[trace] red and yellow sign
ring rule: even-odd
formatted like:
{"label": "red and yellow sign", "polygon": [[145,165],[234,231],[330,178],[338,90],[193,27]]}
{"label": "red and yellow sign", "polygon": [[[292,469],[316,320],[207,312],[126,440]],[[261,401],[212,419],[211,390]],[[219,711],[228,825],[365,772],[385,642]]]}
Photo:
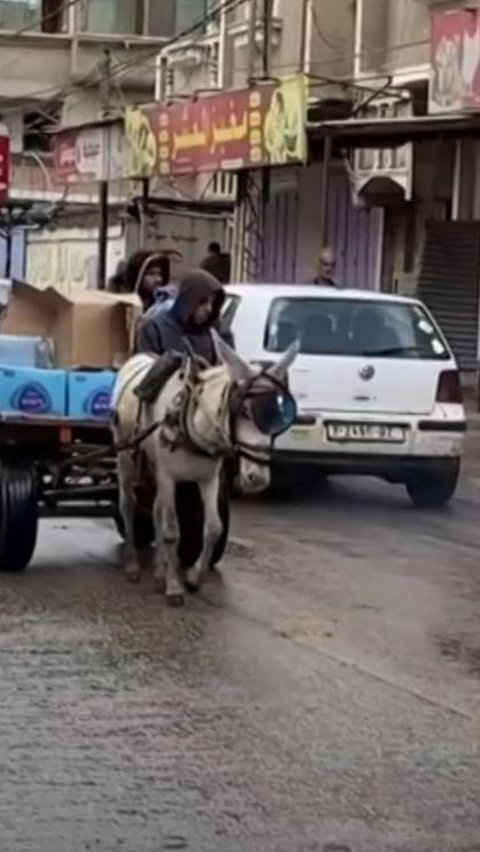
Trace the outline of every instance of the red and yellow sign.
{"label": "red and yellow sign", "polygon": [[300,75],[275,84],[268,83],[251,88],[211,95],[184,102],[177,101],[169,105],[157,103],[127,110],[125,120],[128,157],[128,176],[132,178],[193,174],[199,172],[229,171],[266,166],[286,165],[305,162],[307,151],[306,128],[306,80]]}

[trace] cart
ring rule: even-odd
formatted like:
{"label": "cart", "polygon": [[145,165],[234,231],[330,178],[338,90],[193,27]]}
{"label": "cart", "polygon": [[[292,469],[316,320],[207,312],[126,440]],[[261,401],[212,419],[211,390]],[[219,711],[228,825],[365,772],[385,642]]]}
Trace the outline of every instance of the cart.
{"label": "cart", "polygon": [[[28,566],[34,556],[40,519],[47,517],[103,517],[112,519],[123,538],[123,522],[118,509],[118,492],[115,449],[108,420],[74,420],[67,418],[36,417],[0,414],[0,572],[21,572]],[[147,478],[142,477],[142,485],[138,488],[135,524],[135,544],[141,550],[153,543],[155,537],[152,515],[154,491]],[[203,534],[203,517],[192,518],[187,514],[179,512],[184,567],[192,566],[201,552]],[[224,531],[211,564],[216,564],[222,556],[227,542],[229,525],[229,498],[221,500],[219,507]]]}

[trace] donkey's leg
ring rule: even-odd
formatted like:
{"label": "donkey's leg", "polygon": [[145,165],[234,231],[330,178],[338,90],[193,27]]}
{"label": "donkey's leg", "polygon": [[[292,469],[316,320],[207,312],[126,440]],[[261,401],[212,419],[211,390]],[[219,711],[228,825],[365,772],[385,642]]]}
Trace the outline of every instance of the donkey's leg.
{"label": "donkey's leg", "polygon": [[222,535],[223,527],[218,509],[220,480],[218,469],[214,476],[209,480],[199,483],[200,491],[204,506],[205,521],[204,528],[204,546],[200,557],[196,565],[187,572],[186,583],[187,589],[192,592],[198,591],[205,575],[209,569],[217,543]]}
{"label": "donkey's leg", "polygon": [[126,559],[125,574],[128,581],[136,583],[140,581],[140,567],[135,545],[134,521],[136,508],[136,482],[137,468],[136,461],[132,453],[125,451],[119,453],[118,462],[119,508],[124,523],[125,533],[125,553]]}
{"label": "donkey's leg", "polygon": [[154,506],[154,520],[157,539],[156,564],[154,579],[155,585],[160,592],[166,589],[167,602],[172,606],[182,606],[184,602],[184,587],[180,577],[178,553],[178,544],[180,535],[176,512],[175,494],[176,483],[169,475],[162,471],[157,473],[157,493]]}

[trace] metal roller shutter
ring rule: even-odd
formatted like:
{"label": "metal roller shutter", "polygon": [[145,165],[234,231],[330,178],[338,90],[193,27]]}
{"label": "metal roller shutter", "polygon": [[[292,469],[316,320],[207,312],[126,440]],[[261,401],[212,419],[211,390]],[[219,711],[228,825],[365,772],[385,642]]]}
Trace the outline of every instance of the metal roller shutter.
{"label": "metal roller shutter", "polygon": [[440,222],[436,221],[427,223],[418,287],[419,296],[430,309],[441,326],[452,348],[462,370],[474,370],[477,366],[479,302],[480,252],[480,222]]}

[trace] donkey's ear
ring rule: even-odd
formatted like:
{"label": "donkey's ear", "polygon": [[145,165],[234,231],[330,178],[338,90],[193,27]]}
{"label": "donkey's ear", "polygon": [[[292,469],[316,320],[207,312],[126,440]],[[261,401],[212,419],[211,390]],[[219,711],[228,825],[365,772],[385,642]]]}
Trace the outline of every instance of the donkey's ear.
{"label": "donkey's ear", "polygon": [[241,382],[249,380],[252,376],[252,372],[249,367],[238,355],[220,336],[216,331],[212,331],[215,348],[219,359],[227,366],[233,380],[237,382]]}
{"label": "donkey's ear", "polygon": [[281,380],[287,376],[288,370],[295,360],[299,352],[300,347],[301,346],[297,338],[290,346],[279,361],[268,371],[271,376],[276,379]]}

